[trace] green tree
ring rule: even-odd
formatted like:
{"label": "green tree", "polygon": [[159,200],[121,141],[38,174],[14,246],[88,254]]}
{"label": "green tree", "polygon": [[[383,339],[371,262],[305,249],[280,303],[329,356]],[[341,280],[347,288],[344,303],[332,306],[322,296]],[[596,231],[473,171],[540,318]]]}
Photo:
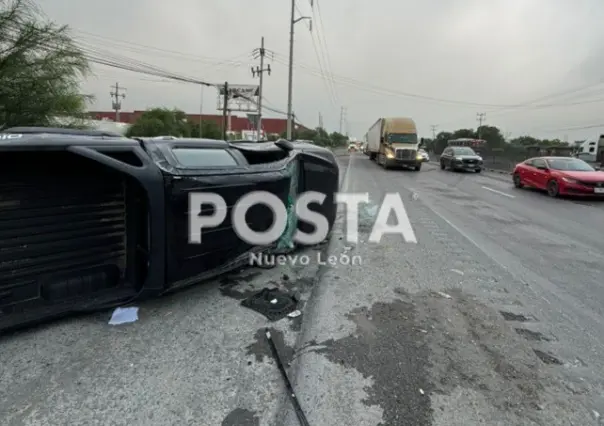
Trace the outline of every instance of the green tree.
{"label": "green tree", "polygon": [[521,136],[513,139],[509,142],[513,145],[522,146],[532,146],[539,145],[541,141],[538,139],[531,136],[525,135],[526,136]]}
{"label": "green tree", "polygon": [[476,138],[476,133],[477,132],[472,129],[459,129],[455,131],[454,131],[452,135],[452,139],[471,138],[471,139]]}
{"label": "green tree", "polygon": [[489,126],[485,125],[480,127],[480,135],[481,139],[485,140],[488,146],[492,148],[495,147],[501,147],[505,145],[505,139],[499,128],[493,126]]}
{"label": "green tree", "polygon": [[[213,121],[209,121],[205,120],[207,121],[202,121],[201,131],[201,137],[208,139],[215,139],[217,140],[222,139],[222,129],[218,124]],[[191,137],[200,137],[200,127],[199,122],[196,123],[188,120],[189,133]]]}
{"label": "green tree", "polygon": [[447,146],[449,140],[454,139],[453,137],[453,133],[444,131],[438,133],[434,142],[434,150],[433,152],[438,155],[442,153],[442,152]]}
{"label": "green tree", "polygon": [[59,26],[45,19],[32,0],[0,0],[0,126],[40,126],[59,125],[80,127],[83,122],[87,105],[91,98],[80,93],[78,88],[82,77],[90,73],[89,65],[84,54],[76,45],[70,35],[66,26]]}
{"label": "green tree", "polygon": [[192,130],[190,124],[187,120],[186,115],[183,111],[177,109],[155,108],[144,112],[134,124],[128,129],[127,136],[132,137],[138,136],[143,137],[167,136],[186,137],[191,137]]}
{"label": "green tree", "polygon": [[347,145],[349,141],[348,137],[338,132],[334,132],[329,135],[330,142],[330,146],[333,147],[339,147]]}

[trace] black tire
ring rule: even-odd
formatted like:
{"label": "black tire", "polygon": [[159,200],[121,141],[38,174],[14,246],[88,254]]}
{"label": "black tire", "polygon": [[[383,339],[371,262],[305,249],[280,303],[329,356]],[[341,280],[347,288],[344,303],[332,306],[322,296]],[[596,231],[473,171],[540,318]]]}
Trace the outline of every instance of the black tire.
{"label": "black tire", "polygon": [[548,182],[547,187],[547,192],[550,197],[558,197],[559,193],[559,188],[557,182],[554,180],[552,180]]}
{"label": "black tire", "polygon": [[418,164],[420,165],[415,166],[414,171],[420,171],[422,166],[422,164]]}
{"label": "black tire", "polygon": [[520,176],[517,172],[513,176],[513,182],[515,187],[521,189],[519,188],[523,188],[524,185],[522,184]]}
{"label": "black tire", "polygon": [[481,173],[481,169],[477,169],[476,168],[475,173]]}
{"label": "black tire", "polygon": [[446,167],[444,161],[441,160],[440,163],[440,168],[441,170],[445,170]]}

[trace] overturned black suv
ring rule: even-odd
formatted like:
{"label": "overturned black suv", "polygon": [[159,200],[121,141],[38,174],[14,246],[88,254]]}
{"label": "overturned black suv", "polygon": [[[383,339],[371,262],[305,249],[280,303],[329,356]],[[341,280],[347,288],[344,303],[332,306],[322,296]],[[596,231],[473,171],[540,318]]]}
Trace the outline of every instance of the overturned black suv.
{"label": "overturned black suv", "polygon": [[[222,224],[207,231],[201,244],[189,244],[189,194],[196,192],[211,191],[223,197],[230,212],[238,199],[252,191],[269,191],[289,206],[300,192],[317,191],[328,195],[322,204],[310,205],[311,209],[324,215],[332,227],[336,213],[335,194],[338,188],[338,168],[333,152],[321,147],[285,141],[247,144],[212,140],[163,138],[129,139],[116,134],[58,129],[12,128],[0,133],[0,311],[0,332],[74,312],[95,310],[161,294],[196,283],[247,264],[251,253],[262,253],[274,249],[277,243],[259,247],[251,246],[240,239],[233,228],[229,213]],[[273,222],[272,212],[262,206],[252,206],[245,219],[253,230],[267,230]],[[294,227],[311,233],[314,226],[298,220]]]}

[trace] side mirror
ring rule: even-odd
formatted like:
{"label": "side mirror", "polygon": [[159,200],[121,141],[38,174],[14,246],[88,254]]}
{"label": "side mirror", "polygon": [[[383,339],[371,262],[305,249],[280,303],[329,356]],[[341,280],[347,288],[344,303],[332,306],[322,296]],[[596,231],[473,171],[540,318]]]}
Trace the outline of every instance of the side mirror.
{"label": "side mirror", "polygon": [[600,166],[596,166],[593,168],[597,171],[601,171],[601,167]]}

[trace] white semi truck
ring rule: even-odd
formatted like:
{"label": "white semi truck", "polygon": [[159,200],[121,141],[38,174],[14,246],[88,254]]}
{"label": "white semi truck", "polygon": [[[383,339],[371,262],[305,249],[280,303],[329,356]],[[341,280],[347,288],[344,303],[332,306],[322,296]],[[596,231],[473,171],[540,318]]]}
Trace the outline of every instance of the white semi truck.
{"label": "white semi truck", "polygon": [[415,122],[410,118],[399,117],[401,118],[392,117],[394,118],[380,118],[371,126],[366,135],[367,141],[367,150],[371,159],[376,161],[380,165],[385,168],[400,167],[411,168],[416,171],[420,171],[423,160],[423,157],[418,151],[422,143],[418,138]]}

